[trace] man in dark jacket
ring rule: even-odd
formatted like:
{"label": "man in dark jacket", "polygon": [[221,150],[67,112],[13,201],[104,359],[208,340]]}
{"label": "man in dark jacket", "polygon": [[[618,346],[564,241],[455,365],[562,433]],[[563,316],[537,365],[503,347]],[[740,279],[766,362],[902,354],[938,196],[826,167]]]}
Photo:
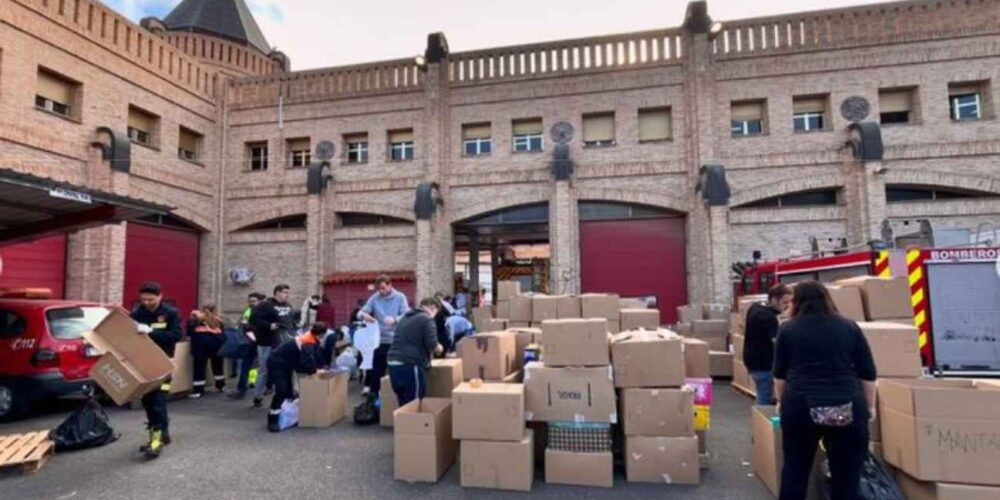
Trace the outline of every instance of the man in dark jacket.
{"label": "man in dark jacket", "polygon": [[259,303],[252,311],[250,321],[257,345],[258,375],[254,392],[253,407],[261,408],[265,391],[273,385],[267,374],[267,359],[273,350],[285,337],[289,338],[294,335],[295,327],[295,320],[292,307],[289,302],[290,288],[287,284],[279,284],[274,288],[272,297]]}
{"label": "man in dark jacket", "polygon": [[[182,338],[181,319],[176,309],[162,302],[162,288],[157,282],[145,282],[140,287],[139,292],[140,304],[132,310],[131,317],[137,324],[138,333],[148,335],[163,351],[168,357],[173,357],[176,343]],[[149,441],[139,449],[149,458],[157,458],[164,446],[171,443],[167,410],[167,397],[170,391],[170,381],[169,376],[158,388],[146,394],[141,401],[147,416],[147,424],[149,432]]]}
{"label": "man in dark jacket", "polygon": [[443,349],[438,340],[434,318],[439,309],[439,302],[434,298],[425,298],[420,302],[419,307],[404,314],[397,325],[393,342],[387,354],[387,361],[391,384],[396,395],[400,407],[416,399],[424,399],[426,392],[426,371],[429,367],[432,354],[443,354]]}
{"label": "man in dark jacket", "polygon": [[267,372],[275,388],[274,395],[271,402],[267,426],[269,432],[280,432],[279,421],[282,404],[287,400],[296,398],[293,385],[293,377],[295,373],[310,375],[326,369],[329,365],[329,359],[324,354],[322,347],[323,339],[329,327],[324,323],[315,323],[308,332],[285,341],[272,351],[267,361]]}
{"label": "man in dark jacket", "polygon": [[754,382],[757,398],[757,405],[774,405],[773,394],[773,380],[772,371],[774,355],[774,341],[777,335],[779,324],[778,316],[786,310],[791,302],[792,294],[790,288],[783,284],[778,284],[769,289],[767,303],[755,304],[749,308],[745,322],[744,362]]}

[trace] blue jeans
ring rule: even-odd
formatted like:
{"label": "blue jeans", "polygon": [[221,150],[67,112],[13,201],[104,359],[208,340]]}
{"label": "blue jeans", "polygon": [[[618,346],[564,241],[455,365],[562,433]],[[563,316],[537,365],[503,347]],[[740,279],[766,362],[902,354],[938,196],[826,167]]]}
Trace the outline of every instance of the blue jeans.
{"label": "blue jeans", "polygon": [[398,406],[401,407],[415,399],[423,399],[426,395],[426,376],[422,368],[412,364],[405,364],[388,366],[389,375],[392,388],[398,399]]}
{"label": "blue jeans", "polygon": [[269,380],[268,375],[267,362],[273,347],[267,346],[257,346],[258,376],[255,387],[254,394],[255,397],[259,398],[263,397],[268,385],[273,383]]}
{"label": "blue jeans", "polygon": [[750,374],[754,382],[756,394],[756,403],[759,405],[774,405],[773,394],[773,389],[774,381],[772,372],[768,371],[751,371]]}

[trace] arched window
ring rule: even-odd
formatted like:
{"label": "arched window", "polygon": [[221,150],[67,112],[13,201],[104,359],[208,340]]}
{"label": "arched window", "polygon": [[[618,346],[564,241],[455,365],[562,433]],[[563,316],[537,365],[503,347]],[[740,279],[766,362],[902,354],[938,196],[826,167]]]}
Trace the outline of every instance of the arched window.
{"label": "arched window", "polygon": [[982,198],[996,196],[990,193],[969,190],[932,186],[907,185],[899,184],[890,184],[886,186],[886,196],[887,202],[891,203],[915,201],[930,201],[975,198]]}
{"label": "arched window", "polygon": [[413,222],[403,219],[390,216],[376,214],[352,212],[343,212],[338,214],[338,226],[343,227],[383,226],[402,225],[412,225]]}
{"label": "arched window", "polygon": [[834,188],[813,190],[790,193],[774,197],[767,198],[740,205],[733,208],[770,208],[793,207],[815,206],[836,205],[838,201],[838,189]]}
{"label": "arched window", "polygon": [[304,213],[295,215],[278,218],[250,225],[237,229],[238,232],[251,231],[276,230],[291,230],[306,229],[307,217]]}

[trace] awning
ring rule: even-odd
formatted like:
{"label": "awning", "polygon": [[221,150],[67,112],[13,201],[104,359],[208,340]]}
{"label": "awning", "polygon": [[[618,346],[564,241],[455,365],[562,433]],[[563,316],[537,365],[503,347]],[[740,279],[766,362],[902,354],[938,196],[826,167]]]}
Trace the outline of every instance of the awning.
{"label": "awning", "polygon": [[363,283],[370,284],[374,282],[377,277],[383,274],[387,275],[391,281],[410,282],[415,281],[415,273],[412,271],[392,271],[378,272],[362,271],[360,272],[335,272],[329,274],[320,282],[325,285],[338,284]]}
{"label": "awning", "polygon": [[172,211],[169,207],[20,172],[0,168],[0,246],[37,239],[53,234],[73,231],[155,215],[165,215]]}

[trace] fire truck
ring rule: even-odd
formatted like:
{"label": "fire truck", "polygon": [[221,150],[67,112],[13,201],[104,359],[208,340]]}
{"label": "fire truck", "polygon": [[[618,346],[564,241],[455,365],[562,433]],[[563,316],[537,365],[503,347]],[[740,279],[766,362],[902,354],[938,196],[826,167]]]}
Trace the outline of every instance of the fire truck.
{"label": "fire truck", "polygon": [[919,331],[919,345],[924,365],[934,374],[958,376],[1000,376],[1000,247],[910,248],[902,250],[871,250],[842,253],[828,256],[811,256],[770,261],[737,267],[739,275],[735,284],[735,296],[763,293],[774,284],[811,280],[829,282],[850,277],[866,275],[885,277],[906,276],[909,282],[915,325]]}

